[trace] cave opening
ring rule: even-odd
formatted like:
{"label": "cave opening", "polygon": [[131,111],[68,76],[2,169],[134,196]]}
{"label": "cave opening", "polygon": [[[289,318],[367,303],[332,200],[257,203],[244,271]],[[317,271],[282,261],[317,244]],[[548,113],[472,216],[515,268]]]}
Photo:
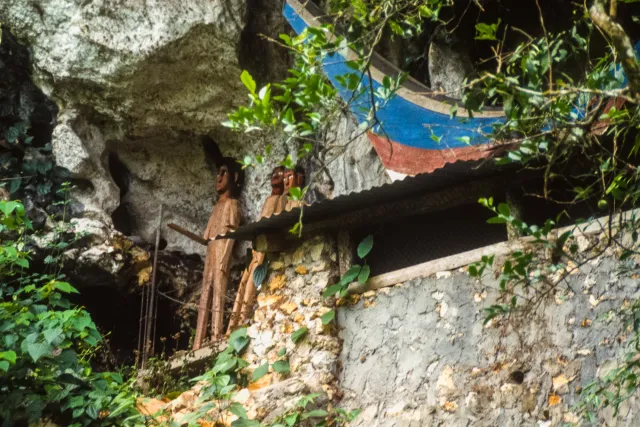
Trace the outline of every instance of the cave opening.
{"label": "cave opening", "polygon": [[[92,361],[94,368],[102,370],[117,370],[124,366],[132,366],[136,363],[138,351],[141,347],[141,331],[144,327],[144,318],[142,310],[143,297],[142,286],[130,283],[126,286],[108,281],[99,281],[92,285],[82,287],[79,294],[71,295],[71,301],[75,304],[86,308],[104,339],[103,345]],[[193,299],[193,292],[197,290],[199,281],[186,288],[176,288],[175,271],[192,271],[198,268],[200,260],[195,258],[182,259],[174,253],[160,251],[158,265],[155,325],[152,332],[153,356],[160,359],[167,359],[177,351],[189,348],[191,334],[197,313]],[[146,290],[150,290],[150,284],[146,284]]]}

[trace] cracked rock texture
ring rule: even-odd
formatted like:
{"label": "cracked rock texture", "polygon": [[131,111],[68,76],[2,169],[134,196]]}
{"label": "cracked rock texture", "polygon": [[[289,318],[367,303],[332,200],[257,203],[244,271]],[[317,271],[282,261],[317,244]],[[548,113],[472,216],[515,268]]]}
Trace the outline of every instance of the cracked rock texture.
{"label": "cracked rock texture", "polygon": [[[338,317],[344,343],[340,358],[343,368],[340,377],[340,385],[345,393],[342,405],[363,410],[354,426],[498,425],[505,426],[537,425],[554,426],[579,421],[570,409],[579,397],[579,390],[610,370],[615,360],[624,354],[626,341],[619,318],[606,314],[621,307],[626,299],[637,298],[639,288],[638,279],[619,274],[620,262],[613,258],[604,257],[588,263],[578,274],[569,275],[569,285],[577,294],[560,290],[545,299],[537,310],[512,317],[507,321],[494,319],[485,328],[483,309],[497,302],[498,281],[486,277],[482,283],[461,272],[414,280],[367,294],[356,306],[340,309]],[[610,409],[599,413],[601,425],[634,425],[640,406],[635,397],[623,404],[617,418]]]}
{"label": "cracked rock texture", "polygon": [[[245,220],[256,220],[269,189],[267,177],[270,170],[288,153],[295,153],[298,147],[280,134],[259,135],[234,133],[220,125],[227,112],[247,102],[246,91],[239,78],[242,69],[248,69],[260,84],[282,78],[290,62],[286,52],[263,38],[263,33],[274,39],[290,30],[281,14],[282,2],[277,0],[254,1],[138,0],[115,2],[104,0],[11,0],[0,3],[0,20],[31,50],[32,79],[60,108],[60,118],[52,139],[57,164],[68,168],[79,183],[74,193],[86,215],[127,234],[153,241],[160,203],[165,205],[168,221],[174,221],[199,234],[204,229],[215,198],[214,184],[215,168],[199,141],[201,134],[213,137],[224,155],[238,158],[263,152],[266,145],[275,147],[267,165],[247,170],[246,185],[241,198]],[[377,185],[387,179],[365,136],[361,137],[320,176],[320,198]],[[203,254],[205,250],[183,236],[163,228],[163,236],[169,249]],[[350,119],[344,117],[334,127],[337,144],[345,144],[356,129]],[[319,153],[308,166],[309,175],[334,153]],[[115,155],[124,167],[114,171],[111,162]]]}

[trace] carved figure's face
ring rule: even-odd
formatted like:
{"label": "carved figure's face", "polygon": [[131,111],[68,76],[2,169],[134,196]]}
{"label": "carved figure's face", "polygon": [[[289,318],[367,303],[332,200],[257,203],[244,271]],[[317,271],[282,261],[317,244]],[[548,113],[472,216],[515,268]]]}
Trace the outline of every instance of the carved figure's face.
{"label": "carved figure's face", "polygon": [[296,173],[292,170],[286,170],[284,173],[284,188],[285,194],[289,194],[289,189],[293,187],[297,187]]}
{"label": "carved figure's face", "polygon": [[216,181],[216,191],[220,194],[224,193],[228,191],[230,187],[230,183],[231,175],[226,165],[222,165],[218,170]]}
{"label": "carved figure's face", "polygon": [[272,172],[270,179],[271,184],[272,188],[272,194],[282,194],[284,187],[284,168],[280,167],[276,167]]}

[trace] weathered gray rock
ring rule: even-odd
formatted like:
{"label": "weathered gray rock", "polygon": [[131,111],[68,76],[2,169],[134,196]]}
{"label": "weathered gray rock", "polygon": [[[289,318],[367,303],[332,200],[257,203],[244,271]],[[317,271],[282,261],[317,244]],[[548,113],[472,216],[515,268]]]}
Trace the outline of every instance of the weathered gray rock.
{"label": "weathered gray rock", "polygon": [[[59,123],[53,134],[53,148],[57,164],[70,170],[78,185],[72,194],[79,203],[74,211],[113,227],[112,214],[117,228],[125,233],[153,243],[160,203],[165,206],[165,222],[176,222],[197,233],[203,232],[215,198],[214,183],[215,169],[198,141],[198,135],[209,135],[215,140],[224,155],[241,158],[248,154],[263,154],[267,143],[274,147],[266,165],[247,170],[241,200],[245,222],[256,220],[269,190],[268,173],[285,155],[297,153],[297,143],[279,134],[239,134],[221,126],[227,112],[247,102],[246,91],[239,78],[242,69],[249,68],[260,84],[282,77],[288,65],[286,50],[279,50],[262,38],[263,32],[272,38],[291,30],[281,16],[281,3],[277,1],[253,2],[230,0],[204,2],[193,0],[133,0],[117,6],[103,0],[61,0],[45,1],[12,0],[0,3],[0,18],[32,52],[33,79],[61,108]],[[329,163],[316,182],[323,198],[378,185],[387,179],[377,155],[364,135],[349,142],[359,132],[351,119],[341,118],[329,132],[328,141],[334,148],[324,152],[308,164],[310,175]],[[178,234],[163,227],[162,236],[170,249],[203,254],[203,248]],[[113,158],[124,167],[114,169]],[[336,146],[347,145],[344,153]]]}
{"label": "weathered gray rock", "polygon": [[111,220],[109,216],[119,204],[119,190],[108,171],[106,162],[107,156],[105,140],[100,130],[96,126],[89,124],[76,110],[66,110],[59,117],[58,124],[54,130],[52,137],[52,149],[58,165],[67,169],[75,179],[86,181],[89,185],[77,186],[73,192],[74,198],[82,204],[83,212],[85,216],[103,221],[106,224],[111,225]]}
{"label": "weathered gray rock", "polygon": [[135,0],[117,4],[101,0],[88,1],[70,0],[39,1],[14,0],[0,4],[0,11],[4,24],[9,25],[18,37],[29,44],[33,53],[34,78],[47,94],[66,108],[73,106],[112,121],[128,134],[141,135],[162,132],[168,128],[207,132],[221,119],[233,104],[235,91],[240,87],[236,49],[244,23],[245,3],[237,0],[206,2],[194,0],[145,1]]}
{"label": "weathered gray rock", "polygon": [[327,164],[326,172],[321,176],[320,189],[329,196],[334,196],[351,192],[365,190],[389,182],[389,178],[381,161],[367,136],[357,126],[354,119],[349,116],[341,116],[330,128],[325,137],[324,147],[329,147],[323,159]]}
{"label": "weathered gray rock", "polygon": [[462,85],[465,79],[473,70],[473,66],[469,58],[463,51],[455,49],[445,43],[434,41],[429,45],[429,60],[428,64],[429,74],[432,89],[438,91],[443,91],[449,96],[453,98],[460,98]]}

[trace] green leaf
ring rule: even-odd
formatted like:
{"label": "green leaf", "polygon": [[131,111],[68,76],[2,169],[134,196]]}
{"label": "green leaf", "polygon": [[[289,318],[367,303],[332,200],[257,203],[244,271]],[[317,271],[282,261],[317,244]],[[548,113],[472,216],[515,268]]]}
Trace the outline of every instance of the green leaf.
{"label": "green leaf", "polygon": [[308,331],[308,327],[303,327],[293,332],[290,337],[292,341],[296,344],[303,339],[306,335]]}
{"label": "green leaf", "polygon": [[16,363],[16,353],[13,351],[7,351],[3,352],[0,352],[0,359],[3,359],[8,361],[9,363],[14,364]]}
{"label": "green leaf", "polygon": [[506,219],[498,216],[497,217],[493,217],[487,220],[486,222],[489,224],[502,224],[506,223]]}
{"label": "green leaf", "polygon": [[232,414],[236,415],[238,418],[243,419],[247,419],[248,417],[245,408],[239,402],[235,402],[230,405],[229,410]]}
{"label": "green leaf", "polygon": [[29,263],[27,259],[21,258],[19,258],[15,260],[16,265],[26,269],[29,268]]}
{"label": "green leaf", "polygon": [[4,361],[0,361],[0,371],[2,371],[7,372],[10,366],[9,362],[2,360]]}
{"label": "green leaf", "polygon": [[288,361],[282,360],[278,360],[272,364],[272,366],[273,370],[279,373],[289,373],[290,371],[290,367]]}
{"label": "green leaf", "polygon": [[92,404],[91,404],[87,406],[86,411],[87,415],[92,419],[96,420],[98,419],[98,415],[99,413],[96,407]]}
{"label": "green leaf", "polygon": [[246,337],[239,337],[235,339],[232,343],[234,350],[238,353],[242,351],[249,343],[249,338],[245,336]]}
{"label": "green leaf", "polygon": [[50,352],[50,348],[48,344],[44,343],[29,343],[27,346],[27,353],[32,357],[33,362],[37,362],[40,358]]}
{"label": "green leaf", "polygon": [[298,187],[291,187],[289,190],[289,195],[291,200],[293,200],[298,201],[302,199],[302,190]]}
{"label": "green leaf", "polygon": [[342,290],[343,284],[339,283],[334,285],[330,286],[323,291],[322,296],[325,297],[330,297],[334,295]]}
{"label": "green leaf", "polygon": [[260,422],[259,422],[255,420],[252,420],[240,418],[239,419],[232,422],[231,426],[234,427],[259,427],[261,426]]}
{"label": "green leaf", "polygon": [[354,281],[358,276],[360,272],[362,267],[359,265],[354,265],[348,270],[347,271],[341,279],[341,284],[344,285],[348,284]]}
{"label": "green leaf", "polygon": [[253,372],[251,380],[253,382],[257,381],[268,373],[269,368],[269,364],[265,363],[259,367]]}
{"label": "green leaf", "polygon": [[269,84],[265,86],[259,91],[258,97],[263,101],[263,104],[267,104],[269,102],[270,98],[270,86]]}
{"label": "green leaf", "polygon": [[221,360],[217,361],[213,369],[214,373],[225,373],[232,369],[236,364],[236,357],[232,357],[226,360]]}
{"label": "green leaf", "polygon": [[11,215],[14,211],[18,207],[19,203],[15,201],[6,201],[8,202],[4,202],[0,203],[0,210],[7,216]]}
{"label": "green leaf", "polygon": [[243,70],[241,74],[240,78],[242,82],[249,91],[253,94],[255,94],[256,88],[256,83],[250,74],[247,70]]}
{"label": "green leaf", "polygon": [[78,290],[68,283],[66,282],[55,281],[55,288],[63,292],[68,293],[79,293]]}
{"label": "green leaf", "polygon": [[9,192],[13,194],[14,193],[20,188],[22,180],[22,178],[18,177],[14,178],[16,179],[11,179],[9,187]]}
{"label": "green leaf", "polygon": [[498,212],[502,215],[506,217],[509,217],[511,212],[509,206],[505,203],[500,203],[498,207]]}
{"label": "green leaf", "polygon": [[432,18],[433,14],[433,9],[432,11],[429,7],[422,5],[424,6],[419,6],[418,10],[420,15],[421,16],[429,19]]}
{"label": "green leaf", "polygon": [[322,324],[325,325],[330,324],[328,323],[332,322],[335,317],[335,310],[332,310],[328,312],[321,316]]}
{"label": "green leaf", "polygon": [[289,427],[293,427],[296,423],[298,420],[299,415],[298,413],[294,413],[286,416],[284,417],[285,421]]}
{"label": "green leaf", "polygon": [[364,285],[368,279],[370,275],[370,269],[369,265],[363,265],[358,276],[358,281],[359,283]]}
{"label": "green leaf", "polygon": [[285,112],[283,119],[282,117],[282,122],[289,125],[295,125],[295,119],[293,111],[290,107]]}
{"label": "green leaf", "polygon": [[48,329],[43,332],[43,334],[47,343],[52,344],[63,332],[62,328],[57,327],[59,328],[52,329]]}
{"label": "green leaf", "polygon": [[362,259],[367,256],[370,252],[373,246],[373,235],[369,235],[362,240],[358,246],[357,251],[358,256]]}
{"label": "green leaf", "polygon": [[316,409],[303,414],[302,419],[325,417],[328,415],[328,411],[321,409]]}
{"label": "green leaf", "polygon": [[257,290],[260,290],[263,282],[266,277],[268,268],[267,267],[266,263],[264,263],[255,268],[253,275],[253,283]]}
{"label": "green leaf", "polygon": [[491,24],[479,23],[475,25],[476,31],[476,35],[475,40],[496,40],[496,36],[498,28],[502,20],[498,19],[497,23]]}
{"label": "green leaf", "polygon": [[11,127],[9,127],[5,132],[5,138],[7,142],[11,143],[15,143],[17,140],[20,134],[20,130],[15,126]]}

